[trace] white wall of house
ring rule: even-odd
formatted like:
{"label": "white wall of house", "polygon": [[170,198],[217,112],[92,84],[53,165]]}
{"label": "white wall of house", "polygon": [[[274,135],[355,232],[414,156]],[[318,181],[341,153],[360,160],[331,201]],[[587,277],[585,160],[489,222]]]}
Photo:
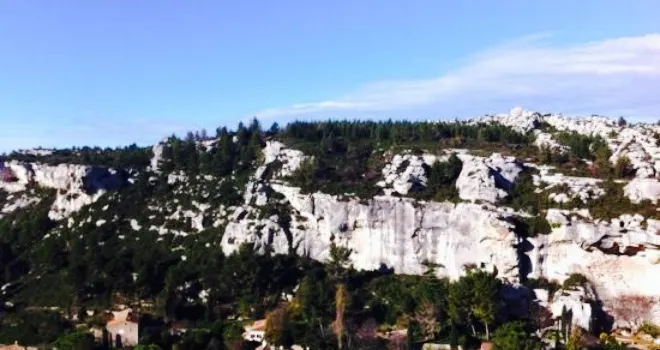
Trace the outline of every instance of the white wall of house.
{"label": "white wall of house", "polygon": [[263,342],[265,336],[265,332],[264,331],[252,330],[248,330],[244,335],[244,339],[249,341],[258,342],[260,343]]}
{"label": "white wall of house", "polygon": [[113,346],[118,346],[119,343],[123,347],[137,346],[139,338],[138,325],[137,323],[128,321],[120,321],[118,322],[112,322],[107,325],[106,328],[109,334],[110,339],[110,344]]}

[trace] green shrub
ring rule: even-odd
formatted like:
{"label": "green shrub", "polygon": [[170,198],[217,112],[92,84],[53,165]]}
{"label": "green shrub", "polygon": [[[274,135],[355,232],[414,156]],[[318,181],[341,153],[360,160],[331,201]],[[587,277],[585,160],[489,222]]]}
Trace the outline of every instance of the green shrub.
{"label": "green shrub", "polygon": [[95,343],[94,338],[91,333],[84,331],[77,331],[64,335],[60,337],[55,341],[53,345],[59,350],[89,350],[93,349]]}
{"label": "green shrub", "polygon": [[636,204],[631,202],[629,198],[625,195],[623,189],[626,183],[620,183],[614,182],[611,178],[599,184],[605,191],[605,195],[590,201],[586,206],[594,219],[600,219],[609,220],[624,214],[631,214],[638,213],[647,218],[658,218],[660,214],[656,209],[655,205],[648,201]]}
{"label": "green shrub", "polygon": [[539,349],[539,344],[538,340],[531,336],[525,328],[525,323],[518,321],[517,321],[504,324],[495,331],[492,342],[495,350],[534,350]]}
{"label": "green shrub", "polygon": [[543,278],[531,279],[527,279],[524,284],[531,289],[540,289],[547,290],[550,297],[552,297],[556,291],[561,290],[561,285],[555,281],[550,281],[542,277]]}
{"label": "green shrub", "polygon": [[535,237],[540,234],[544,235],[549,234],[553,231],[549,223],[545,217],[541,215],[537,215],[530,217],[516,217],[511,220],[515,226],[514,232],[519,236],[524,238]]}
{"label": "green shrub", "polygon": [[573,273],[564,281],[563,285],[563,289],[567,290],[571,290],[576,288],[577,287],[585,287],[589,282],[587,278],[583,275],[578,273]]}
{"label": "green shrub", "polygon": [[13,344],[15,341],[22,345],[36,345],[49,344],[56,340],[58,336],[64,333],[71,328],[71,324],[55,312],[35,311],[26,311],[15,314],[10,314],[5,317],[0,324],[0,344]]}
{"label": "green shrub", "polygon": [[639,329],[640,332],[643,332],[650,335],[655,338],[659,337],[660,335],[660,326],[648,323],[644,323]]}
{"label": "green shrub", "polygon": [[554,135],[558,142],[570,148],[569,152],[571,156],[580,159],[584,159],[595,160],[599,151],[607,149],[607,145],[604,139],[600,136],[584,135],[574,132],[569,132],[563,131]]}
{"label": "green shrub", "polygon": [[417,194],[413,194],[416,198],[425,200],[444,201],[453,201],[455,202],[459,200],[459,194],[456,185],[456,181],[462,169],[462,161],[453,153],[446,162],[436,162],[428,169],[427,174],[428,181],[424,190]]}

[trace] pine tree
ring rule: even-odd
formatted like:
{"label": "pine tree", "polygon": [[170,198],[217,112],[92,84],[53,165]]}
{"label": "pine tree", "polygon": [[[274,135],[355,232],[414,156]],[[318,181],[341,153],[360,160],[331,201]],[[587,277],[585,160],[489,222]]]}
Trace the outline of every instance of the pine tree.
{"label": "pine tree", "polygon": [[271,126],[268,131],[268,135],[270,135],[270,136],[278,134],[280,132],[280,128],[278,123],[276,122],[274,122]]}

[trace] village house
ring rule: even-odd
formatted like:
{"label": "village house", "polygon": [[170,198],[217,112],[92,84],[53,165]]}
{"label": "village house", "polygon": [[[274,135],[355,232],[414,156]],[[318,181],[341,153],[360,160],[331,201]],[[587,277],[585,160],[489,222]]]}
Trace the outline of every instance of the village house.
{"label": "village house", "polygon": [[0,344],[0,350],[35,350],[38,348],[32,347],[27,347],[19,345],[16,341],[14,344],[10,345],[4,345]]}
{"label": "village house", "polygon": [[122,311],[113,312],[113,319],[106,323],[106,329],[109,343],[118,348],[129,347],[137,346],[139,339],[139,325],[132,317],[132,309],[126,309]]}
{"label": "village house", "polygon": [[266,327],[266,319],[261,319],[263,320],[258,320],[249,325],[244,326],[245,331],[243,335],[243,338],[248,341],[261,343],[264,342],[265,333]]}

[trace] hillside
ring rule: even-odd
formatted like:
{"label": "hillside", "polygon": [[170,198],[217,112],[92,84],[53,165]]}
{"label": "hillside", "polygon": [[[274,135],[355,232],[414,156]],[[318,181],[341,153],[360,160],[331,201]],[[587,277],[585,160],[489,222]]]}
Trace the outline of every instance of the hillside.
{"label": "hillside", "polygon": [[[234,318],[259,319],[275,309],[286,313],[289,325],[276,342],[293,342],[315,348],[334,348],[344,340],[356,348],[384,348],[359,335],[366,327],[407,329],[416,342],[460,338],[463,343],[500,333],[521,322],[533,342],[569,342],[569,325],[597,335],[618,328],[636,329],[644,323],[660,324],[660,156],[660,126],[598,117],[581,118],[535,113],[514,107],[509,113],[453,122],[361,121],[298,122],[264,129],[257,121],[232,131],[220,127],[212,137],[203,132],[180,139],[172,136],[149,148],[43,150],[15,152],[4,156],[0,164],[0,298],[4,302],[0,343],[46,344],[70,330],[75,323],[96,325],[105,311],[124,304],[169,324],[179,322],[215,338],[214,327],[221,323],[226,345]],[[339,285],[348,289],[345,339],[325,334],[338,316]],[[167,347],[175,340],[152,334],[144,341]],[[475,306],[486,287],[496,290],[481,309]]]}

